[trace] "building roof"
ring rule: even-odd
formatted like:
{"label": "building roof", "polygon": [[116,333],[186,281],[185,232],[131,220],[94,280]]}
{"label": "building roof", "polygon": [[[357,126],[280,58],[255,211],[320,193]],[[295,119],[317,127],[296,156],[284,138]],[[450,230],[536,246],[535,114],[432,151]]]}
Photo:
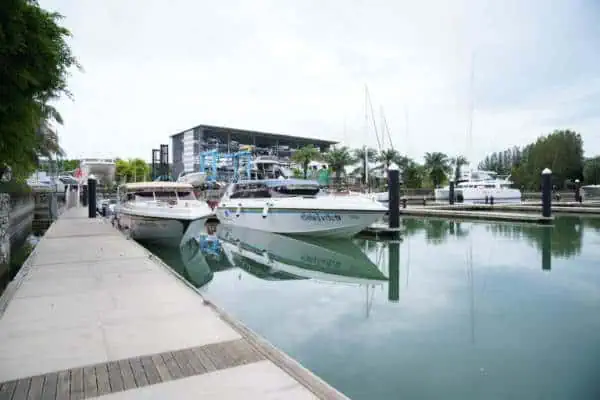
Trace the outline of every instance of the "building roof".
{"label": "building roof", "polygon": [[333,141],[321,139],[288,135],[256,131],[217,126],[207,125],[197,125],[197,126],[190,128],[172,135],[170,136],[173,137],[197,128],[210,129],[224,134],[227,133],[242,135],[248,135],[250,136],[255,135],[267,138],[275,139],[298,140],[307,141],[329,145],[333,145],[338,143],[338,141]]}

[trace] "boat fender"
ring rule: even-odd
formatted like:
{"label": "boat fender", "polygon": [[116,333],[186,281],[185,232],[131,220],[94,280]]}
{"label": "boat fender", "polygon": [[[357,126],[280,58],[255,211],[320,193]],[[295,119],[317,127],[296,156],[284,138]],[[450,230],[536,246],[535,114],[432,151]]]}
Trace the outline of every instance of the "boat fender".
{"label": "boat fender", "polygon": [[262,217],[265,218],[267,217],[269,210],[269,203],[266,203],[264,207],[263,208],[262,213]]}
{"label": "boat fender", "polygon": [[242,206],[241,202],[240,204],[239,202],[236,212],[236,217],[239,217],[241,212]]}

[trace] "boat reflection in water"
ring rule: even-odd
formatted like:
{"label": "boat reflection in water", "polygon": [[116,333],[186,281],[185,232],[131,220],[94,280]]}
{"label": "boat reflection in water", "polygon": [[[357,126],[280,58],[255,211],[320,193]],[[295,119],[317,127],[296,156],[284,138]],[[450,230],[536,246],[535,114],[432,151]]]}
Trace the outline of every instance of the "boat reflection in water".
{"label": "boat reflection in water", "polygon": [[222,225],[218,227],[217,234],[220,240],[222,249],[231,263],[263,279],[276,279],[280,280],[297,279],[308,279],[362,285],[382,285],[388,279],[350,239],[328,239],[324,238],[314,239],[306,237],[301,238],[238,227]]}

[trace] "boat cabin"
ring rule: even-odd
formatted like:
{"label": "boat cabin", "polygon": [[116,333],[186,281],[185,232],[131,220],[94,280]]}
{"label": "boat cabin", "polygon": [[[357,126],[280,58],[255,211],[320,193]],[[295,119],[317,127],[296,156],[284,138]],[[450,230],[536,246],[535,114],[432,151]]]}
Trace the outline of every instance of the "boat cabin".
{"label": "boat cabin", "polygon": [[187,183],[175,182],[162,182],[156,181],[154,182],[138,182],[125,184],[119,187],[118,191],[118,195],[120,202],[153,201],[165,201],[171,203],[176,203],[181,200],[196,200],[192,185]]}
{"label": "boat cabin", "polygon": [[227,190],[226,196],[231,199],[240,198],[263,198],[286,197],[314,197],[319,193],[320,189],[318,182],[314,181],[289,179],[274,179],[272,180],[249,180],[231,184]]}

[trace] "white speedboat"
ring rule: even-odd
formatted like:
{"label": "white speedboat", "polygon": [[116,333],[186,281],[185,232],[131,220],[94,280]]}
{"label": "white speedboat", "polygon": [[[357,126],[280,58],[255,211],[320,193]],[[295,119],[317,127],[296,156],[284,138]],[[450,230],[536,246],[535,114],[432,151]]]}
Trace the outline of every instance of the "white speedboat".
{"label": "white speedboat", "polygon": [[[507,178],[500,179],[496,173],[491,171],[481,171],[473,170],[462,175],[455,187],[455,199],[459,200],[462,198],[463,203],[485,203],[487,199],[493,198],[494,203],[520,203],[522,199],[521,191],[512,187],[513,183]],[[449,186],[446,187],[435,189],[434,193],[436,201],[449,201]]]}
{"label": "white speedboat", "polygon": [[126,184],[119,187],[119,203],[115,210],[117,222],[121,228],[127,230],[133,239],[143,241],[157,241],[164,244],[177,245],[183,241],[189,235],[202,229],[207,219],[213,215],[213,211],[205,201],[196,200],[191,184],[176,182],[140,182]]}
{"label": "white speedboat", "polygon": [[230,184],[218,205],[216,213],[220,222],[226,225],[233,225],[275,233],[318,236],[351,237],[383,217],[388,209],[378,202],[363,196],[349,196],[319,195],[319,184],[314,181],[287,179],[276,179],[274,180],[251,180]]}

